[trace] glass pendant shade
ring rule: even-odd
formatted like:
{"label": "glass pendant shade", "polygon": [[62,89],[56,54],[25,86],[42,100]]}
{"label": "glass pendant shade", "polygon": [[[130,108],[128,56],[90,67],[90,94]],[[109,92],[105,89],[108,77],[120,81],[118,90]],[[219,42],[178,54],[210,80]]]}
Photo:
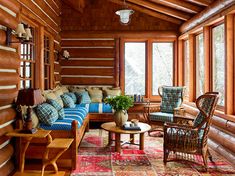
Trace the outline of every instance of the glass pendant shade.
{"label": "glass pendant shade", "polygon": [[116,11],[116,14],[120,16],[120,20],[121,24],[122,24],[126,25],[130,23],[130,18],[131,20],[130,16],[135,12],[133,10],[129,9],[124,9]]}

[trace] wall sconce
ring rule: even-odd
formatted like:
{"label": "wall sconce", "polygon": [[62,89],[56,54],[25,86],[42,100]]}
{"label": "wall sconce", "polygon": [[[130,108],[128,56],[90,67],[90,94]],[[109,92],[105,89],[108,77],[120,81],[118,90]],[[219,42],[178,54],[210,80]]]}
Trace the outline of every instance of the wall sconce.
{"label": "wall sconce", "polygon": [[[20,25],[19,23],[16,30],[13,34],[12,29],[8,28],[7,27],[6,34],[6,45],[9,46],[10,46],[11,43],[23,43],[30,42],[31,37],[32,39],[31,29],[28,27],[24,28],[24,24],[20,23]],[[19,39],[19,41],[14,41],[16,42],[11,41],[11,35],[14,34],[15,34],[17,39]]]}
{"label": "wall sconce", "polygon": [[68,60],[70,57],[70,55],[68,51],[66,49],[65,51],[64,49],[63,54],[60,52],[58,52],[58,61],[59,59],[60,56],[65,59]]}

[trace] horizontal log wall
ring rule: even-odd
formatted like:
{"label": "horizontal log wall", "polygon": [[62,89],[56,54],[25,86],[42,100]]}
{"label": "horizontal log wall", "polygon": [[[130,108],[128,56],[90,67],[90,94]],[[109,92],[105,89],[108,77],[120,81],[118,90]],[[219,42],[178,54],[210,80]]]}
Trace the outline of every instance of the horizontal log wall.
{"label": "horizontal log wall", "polygon": [[16,113],[15,109],[12,107],[18,92],[19,76],[18,70],[20,66],[20,61],[19,56],[16,49],[19,45],[15,44],[10,47],[7,47],[5,43],[6,43],[6,38],[5,27],[9,27],[15,29],[18,23],[17,17],[20,9],[20,5],[17,1],[13,0],[9,0],[5,1],[4,0],[0,0],[0,23],[1,27],[0,32],[1,39],[0,40],[0,175],[5,176],[11,174],[14,169],[14,162],[13,158],[14,152],[13,145],[10,138],[6,137],[5,134],[13,130],[13,122],[15,121]]}
{"label": "horizontal log wall", "polygon": [[116,64],[116,40],[113,38],[79,38],[73,37],[75,38],[62,38],[62,42],[61,45],[63,50],[68,50],[70,54],[70,59],[68,60],[63,59],[60,63],[61,65],[61,71],[62,83],[68,85],[105,85],[118,86],[118,81],[115,76]]}
{"label": "horizontal log wall", "polygon": [[[212,124],[210,128],[209,135],[209,139],[208,143],[211,148],[223,156],[228,160],[234,165],[235,165],[235,133],[234,135],[235,127],[235,121],[227,120],[220,117],[216,115],[217,113],[216,111],[215,114],[212,119]],[[183,106],[188,114],[188,115],[192,116],[196,116],[197,112],[198,113],[197,109],[189,105],[184,104]]]}

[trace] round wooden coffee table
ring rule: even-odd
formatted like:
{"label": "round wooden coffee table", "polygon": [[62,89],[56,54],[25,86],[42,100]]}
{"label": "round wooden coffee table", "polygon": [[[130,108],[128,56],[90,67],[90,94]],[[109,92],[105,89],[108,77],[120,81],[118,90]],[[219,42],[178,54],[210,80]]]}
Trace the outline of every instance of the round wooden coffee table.
{"label": "round wooden coffee table", "polygon": [[[111,141],[115,141],[115,151],[117,152],[121,152],[121,134],[128,134],[130,135],[130,139],[128,142],[124,142],[126,145],[126,143],[130,144],[139,145],[139,149],[142,150],[144,150],[144,133],[150,130],[151,128],[149,124],[139,122],[138,125],[141,129],[142,130],[124,130],[119,127],[116,126],[115,122],[106,122],[108,123],[104,123],[100,126],[105,130],[109,132],[108,138],[109,136],[109,145],[113,142]],[[138,144],[134,143],[134,136],[135,134],[139,134],[139,142]],[[112,133],[116,134],[115,135],[115,140],[112,139]]]}

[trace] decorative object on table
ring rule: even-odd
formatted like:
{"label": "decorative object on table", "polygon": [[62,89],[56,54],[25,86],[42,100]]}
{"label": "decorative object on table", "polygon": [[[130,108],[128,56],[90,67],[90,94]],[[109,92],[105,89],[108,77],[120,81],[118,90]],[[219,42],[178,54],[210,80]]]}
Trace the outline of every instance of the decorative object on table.
{"label": "decorative object on table", "polygon": [[127,122],[128,118],[127,110],[131,107],[133,106],[133,98],[123,95],[122,95],[114,97],[106,98],[104,100],[105,103],[110,105],[113,109],[115,111],[114,116],[114,120],[116,124],[116,126],[121,127]]}
{"label": "decorative object on table", "polygon": [[23,89],[19,90],[17,99],[16,103],[17,105],[28,106],[27,109],[26,118],[23,118],[23,128],[22,132],[27,133],[34,133],[35,131],[36,130],[32,128],[32,121],[31,116],[32,108],[31,106],[37,105],[43,102],[44,102],[44,98],[42,96],[40,89]]}
{"label": "decorative object on table", "polygon": [[125,130],[141,130],[140,126],[137,126],[139,125],[132,122],[127,122],[123,125],[122,129]]}
{"label": "decorative object on table", "polygon": [[125,0],[124,1],[124,5],[123,9],[116,11],[115,14],[120,16],[120,23],[123,25],[127,25],[129,24],[131,20],[131,15],[135,12],[131,9],[128,9],[127,5],[126,4]]}

